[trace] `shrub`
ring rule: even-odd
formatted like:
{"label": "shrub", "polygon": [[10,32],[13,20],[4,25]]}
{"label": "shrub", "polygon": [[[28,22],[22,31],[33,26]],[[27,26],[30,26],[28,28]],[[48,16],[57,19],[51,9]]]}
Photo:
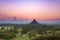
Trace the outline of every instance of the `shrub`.
{"label": "shrub", "polygon": [[8,35],[4,33],[0,33],[0,38],[2,38],[8,40],[13,38],[17,36],[14,34],[10,34]]}
{"label": "shrub", "polygon": [[38,37],[34,39],[31,40],[60,40],[60,37],[58,36],[42,36]]}
{"label": "shrub", "polygon": [[12,30],[13,29],[9,30],[13,33],[18,33],[20,32],[16,29]]}

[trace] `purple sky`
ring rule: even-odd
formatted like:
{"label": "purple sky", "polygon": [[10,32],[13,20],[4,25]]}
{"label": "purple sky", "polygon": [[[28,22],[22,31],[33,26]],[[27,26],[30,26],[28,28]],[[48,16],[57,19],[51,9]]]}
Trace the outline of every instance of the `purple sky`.
{"label": "purple sky", "polygon": [[60,20],[60,0],[0,0],[0,20],[28,20],[26,19],[30,20],[34,19],[41,20]]}

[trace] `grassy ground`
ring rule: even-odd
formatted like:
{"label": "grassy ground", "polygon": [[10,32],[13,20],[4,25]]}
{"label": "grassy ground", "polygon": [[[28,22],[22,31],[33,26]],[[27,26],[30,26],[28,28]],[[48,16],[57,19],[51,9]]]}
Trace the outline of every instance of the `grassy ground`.
{"label": "grassy ground", "polygon": [[[28,34],[20,35],[20,33],[16,34],[16,37],[12,39],[9,40],[30,40]],[[45,35],[41,35],[37,34],[34,38],[33,36],[32,39],[40,36],[47,36]],[[59,31],[56,31],[56,34],[59,34],[60,33],[60,29]],[[22,29],[18,29],[19,33]],[[0,39],[1,40],[2,40],[4,39]],[[48,30],[48,32],[49,32],[49,31]]]}
{"label": "grassy ground", "polygon": [[10,40],[29,40],[28,36],[24,35],[20,36],[21,35],[16,35],[18,36]]}
{"label": "grassy ground", "polygon": [[[28,35],[27,34],[20,36],[22,35],[17,34],[17,37],[16,37],[10,40],[30,40]],[[37,34],[36,37],[37,37],[41,35]],[[32,39],[35,38],[35,37],[32,37]]]}

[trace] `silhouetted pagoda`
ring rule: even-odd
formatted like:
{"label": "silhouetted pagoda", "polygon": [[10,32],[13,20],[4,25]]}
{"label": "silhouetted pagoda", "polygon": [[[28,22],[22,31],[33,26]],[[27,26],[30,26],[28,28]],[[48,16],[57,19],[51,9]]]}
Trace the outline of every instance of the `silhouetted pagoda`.
{"label": "silhouetted pagoda", "polygon": [[39,24],[35,19],[29,24]]}

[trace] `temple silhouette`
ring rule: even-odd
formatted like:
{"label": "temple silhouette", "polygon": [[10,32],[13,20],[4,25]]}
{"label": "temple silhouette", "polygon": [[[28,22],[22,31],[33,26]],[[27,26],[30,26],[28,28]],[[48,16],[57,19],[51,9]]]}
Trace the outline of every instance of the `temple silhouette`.
{"label": "temple silhouette", "polygon": [[37,19],[33,19],[33,21],[29,24],[40,24],[35,20]]}

